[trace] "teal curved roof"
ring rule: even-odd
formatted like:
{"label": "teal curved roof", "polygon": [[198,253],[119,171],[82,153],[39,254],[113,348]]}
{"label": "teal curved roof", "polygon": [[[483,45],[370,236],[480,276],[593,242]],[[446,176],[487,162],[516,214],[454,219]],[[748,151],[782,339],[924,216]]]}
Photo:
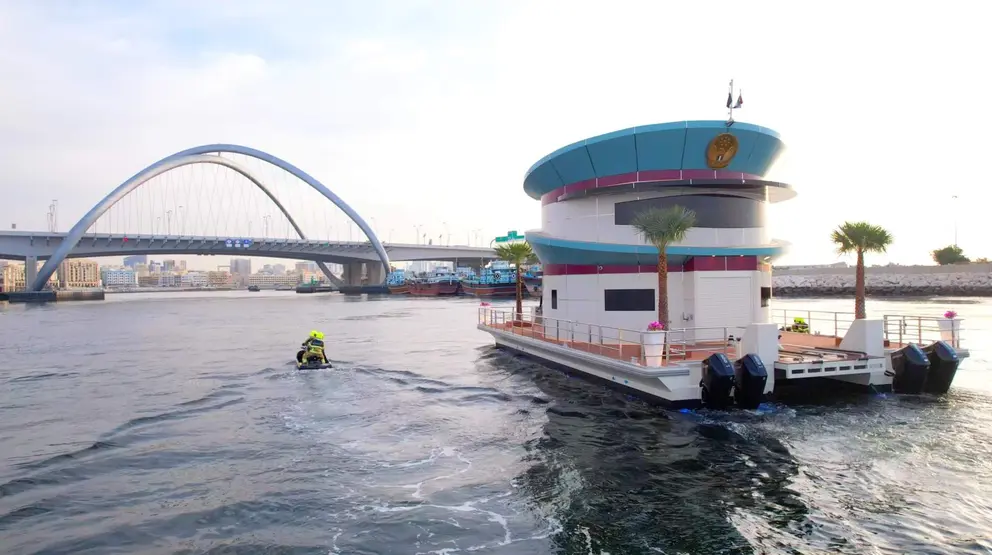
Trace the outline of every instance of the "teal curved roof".
{"label": "teal curved roof", "polygon": [[[563,186],[594,179],[650,170],[713,170],[706,165],[705,152],[711,140],[728,129],[725,121],[683,121],[634,127],[589,138],[561,148],[542,158],[529,169],[524,179],[524,191],[534,199]],[[735,122],[729,131],[739,139],[739,151],[730,164],[720,171],[764,176],[784,149],[784,145],[778,133],[770,129],[747,123]]]}
{"label": "teal curved roof", "polygon": [[[542,264],[570,264],[585,265],[592,264],[615,265],[626,265],[657,264],[658,249],[651,245],[636,245],[567,240],[547,236],[541,233],[530,231],[527,235],[528,240]],[[708,247],[671,245],[666,248],[666,253],[673,262],[696,256],[769,256],[776,259],[788,250],[788,245],[780,241],[762,245],[727,247]]]}

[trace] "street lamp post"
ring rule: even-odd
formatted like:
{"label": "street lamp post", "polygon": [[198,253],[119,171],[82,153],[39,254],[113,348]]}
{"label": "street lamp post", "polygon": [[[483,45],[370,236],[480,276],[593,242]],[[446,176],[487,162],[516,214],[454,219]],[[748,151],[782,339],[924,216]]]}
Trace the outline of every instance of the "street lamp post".
{"label": "street lamp post", "polygon": [[954,213],[954,246],[957,247],[958,245],[958,224],[957,203],[958,195],[952,195],[953,205],[952,209]]}
{"label": "street lamp post", "polygon": [[171,235],[171,222],[172,210],[168,210],[166,211],[167,219],[167,235]]}
{"label": "street lamp post", "polygon": [[178,206],[179,214],[180,235],[183,236],[185,235],[185,207],[182,205]]}
{"label": "street lamp post", "polygon": [[270,222],[271,216],[269,215],[264,215],[263,217],[264,231],[264,237],[268,239],[269,220]]}

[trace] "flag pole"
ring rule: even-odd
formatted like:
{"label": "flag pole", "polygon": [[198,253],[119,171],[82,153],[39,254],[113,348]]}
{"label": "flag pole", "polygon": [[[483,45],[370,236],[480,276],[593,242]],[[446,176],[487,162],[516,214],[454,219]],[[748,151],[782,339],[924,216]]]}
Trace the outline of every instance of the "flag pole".
{"label": "flag pole", "polygon": [[734,124],[733,115],[733,79],[731,79],[729,84],[728,103],[728,115],[727,128]]}

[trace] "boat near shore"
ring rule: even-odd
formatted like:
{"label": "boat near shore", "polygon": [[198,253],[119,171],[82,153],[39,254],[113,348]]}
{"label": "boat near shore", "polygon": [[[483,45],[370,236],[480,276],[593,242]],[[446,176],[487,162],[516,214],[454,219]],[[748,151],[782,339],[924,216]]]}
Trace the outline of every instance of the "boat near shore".
{"label": "boat near shore", "polygon": [[461,282],[458,275],[445,269],[436,269],[433,274],[427,277],[418,278],[408,281],[409,289],[409,294],[413,296],[446,297],[459,295],[461,292]]}
{"label": "boat near shore", "polygon": [[[478,329],[492,335],[498,346],[608,383],[640,397],[674,407],[753,408],[792,387],[810,385],[818,389],[859,389],[869,392],[887,392],[941,395],[949,390],[961,360],[970,356],[961,339],[963,320],[923,316],[886,315],[879,319],[854,319],[853,313],[798,311],[775,311],[776,323],[757,323],[742,327],[705,328],[681,328],[658,332],[625,329],[544,317],[532,308],[516,319],[512,310],[480,307]],[[789,331],[797,317],[808,323],[810,332]]]}
{"label": "boat near shore", "polygon": [[[675,406],[754,409],[765,400],[804,390],[822,392],[835,387],[880,392],[943,394],[950,388],[961,360],[969,356],[961,340],[961,319],[892,315],[872,319],[855,319],[853,314],[772,311],[772,265],[787,250],[788,242],[771,238],[766,225],[767,204],[789,201],[797,195],[790,185],[764,178],[785,147],[778,133],[763,126],[731,121],[685,121],[639,126],[577,141],[538,160],[524,176],[523,190],[540,203],[544,227],[524,234],[542,264],[541,307],[517,316],[512,310],[481,306],[476,327],[492,336],[497,346],[617,387],[645,399]],[[633,224],[647,211],[692,210],[693,224],[682,241],[667,245],[667,291],[659,291],[658,248],[646,243]],[[660,294],[667,296],[668,328],[657,323]]]}

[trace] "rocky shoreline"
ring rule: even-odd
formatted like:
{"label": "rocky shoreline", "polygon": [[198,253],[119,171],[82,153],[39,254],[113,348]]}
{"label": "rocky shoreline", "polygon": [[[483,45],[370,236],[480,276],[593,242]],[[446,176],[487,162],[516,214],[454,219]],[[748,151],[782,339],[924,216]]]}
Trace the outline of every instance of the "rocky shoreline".
{"label": "rocky shoreline", "polygon": [[[992,297],[992,286],[982,285],[922,286],[890,285],[868,286],[865,293],[870,297]],[[772,293],[773,297],[786,298],[852,298],[855,293],[855,288],[846,286],[782,286],[774,287]]]}
{"label": "rocky shoreline", "polygon": [[[869,297],[992,297],[992,266],[985,264],[956,266],[938,266],[888,267],[868,268],[865,276],[866,292]],[[772,274],[772,295],[781,298],[821,297],[829,298],[853,297],[855,290],[855,267],[845,268],[817,268],[785,270]]]}

